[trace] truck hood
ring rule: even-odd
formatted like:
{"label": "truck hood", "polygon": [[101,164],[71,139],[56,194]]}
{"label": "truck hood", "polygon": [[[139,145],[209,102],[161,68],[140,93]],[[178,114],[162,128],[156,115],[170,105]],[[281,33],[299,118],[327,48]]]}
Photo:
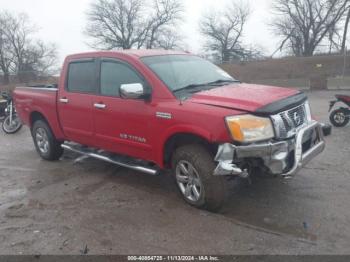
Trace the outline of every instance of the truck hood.
{"label": "truck hood", "polygon": [[191,97],[188,101],[194,103],[227,108],[250,112],[255,112],[268,107],[277,102],[283,106],[287,106],[286,103],[281,103],[284,99],[301,94],[298,90],[286,88],[268,86],[249,84],[233,84],[197,93]]}

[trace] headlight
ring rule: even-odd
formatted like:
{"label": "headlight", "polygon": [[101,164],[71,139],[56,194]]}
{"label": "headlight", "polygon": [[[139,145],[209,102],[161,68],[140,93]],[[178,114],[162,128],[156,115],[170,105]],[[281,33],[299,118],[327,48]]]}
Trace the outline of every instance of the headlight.
{"label": "headlight", "polygon": [[268,118],[259,117],[251,115],[240,115],[238,116],[226,117],[226,122],[229,130],[234,140],[240,142],[256,142],[270,139],[274,137],[274,132],[271,120]]}

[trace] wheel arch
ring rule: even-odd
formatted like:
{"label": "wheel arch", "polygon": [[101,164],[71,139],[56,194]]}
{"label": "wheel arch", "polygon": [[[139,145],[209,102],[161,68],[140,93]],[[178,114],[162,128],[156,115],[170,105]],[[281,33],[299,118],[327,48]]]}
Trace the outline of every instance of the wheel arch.
{"label": "wheel arch", "polygon": [[47,123],[50,128],[50,125],[45,116],[45,115],[38,111],[34,111],[32,112],[31,112],[29,120],[30,120],[30,128],[32,128],[35,122],[39,120],[41,120]]}
{"label": "wheel arch", "polygon": [[162,159],[164,167],[169,168],[171,165],[171,160],[172,156],[176,149],[180,147],[181,146],[189,144],[199,144],[203,146],[208,149],[208,151],[215,155],[218,145],[209,141],[208,137],[201,135],[197,133],[187,132],[177,132],[168,137],[163,145],[162,155]]}
{"label": "wheel arch", "polygon": [[49,127],[56,138],[57,139],[62,141],[66,139],[61,129],[60,125],[56,116],[49,112],[47,114],[40,110],[34,109],[29,115],[29,122],[28,124],[31,130],[35,121],[40,120],[44,121]]}

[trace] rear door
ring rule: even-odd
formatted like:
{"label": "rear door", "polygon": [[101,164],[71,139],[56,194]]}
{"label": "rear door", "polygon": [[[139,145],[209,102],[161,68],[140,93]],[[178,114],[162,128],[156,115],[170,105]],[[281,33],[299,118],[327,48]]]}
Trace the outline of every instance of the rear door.
{"label": "rear door", "polygon": [[94,146],[93,139],[94,134],[93,111],[93,100],[96,94],[98,82],[97,77],[97,61],[94,59],[84,59],[82,60],[75,60],[70,62],[68,66],[65,87],[59,89],[58,104],[58,110],[60,122],[64,133],[67,138],[71,140],[82,144]]}
{"label": "rear door", "polygon": [[136,71],[131,65],[123,61],[114,59],[101,59],[100,66],[100,88],[99,95],[95,97],[94,106],[94,116],[96,140],[99,145],[99,147],[113,152],[120,153],[144,159],[149,159],[151,150],[150,139],[151,141],[151,125],[150,121],[155,114],[155,110],[149,101],[142,99],[124,99],[120,97],[119,89],[122,84],[140,83],[146,88],[149,86],[144,79],[141,74]]}

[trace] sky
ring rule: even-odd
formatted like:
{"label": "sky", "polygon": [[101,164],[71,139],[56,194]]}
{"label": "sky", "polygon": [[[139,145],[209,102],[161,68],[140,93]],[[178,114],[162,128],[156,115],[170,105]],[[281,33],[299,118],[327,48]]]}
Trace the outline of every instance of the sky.
{"label": "sky", "polygon": [[[36,26],[38,30],[36,36],[44,40],[45,42],[56,43],[58,47],[60,63],[66,55],[92,50],[87,44],[90,39],[83,33],[87,20],[86,14],[90,5],[93,0],[0,0],[0,10],[7,10],[17,13],[24,12],[28,14],[31,20]],[[271,54],[277,47],[278,41],[271,32],[267,24],[271,21],[271,4],[272,0],[236,0],[245,3],[249,3],[252,12],[244,32],[244,44],[262,47],[266,54]],[[200,34],[198,26],[201,15],[214,9],[219,9],[224,7],[226,3],[233,0],[183,0],[185,7],[184,21],[182,23],[180,30],[184,37],[183,41],[190,52],[197,53],[201,53],[204,40]]]}

